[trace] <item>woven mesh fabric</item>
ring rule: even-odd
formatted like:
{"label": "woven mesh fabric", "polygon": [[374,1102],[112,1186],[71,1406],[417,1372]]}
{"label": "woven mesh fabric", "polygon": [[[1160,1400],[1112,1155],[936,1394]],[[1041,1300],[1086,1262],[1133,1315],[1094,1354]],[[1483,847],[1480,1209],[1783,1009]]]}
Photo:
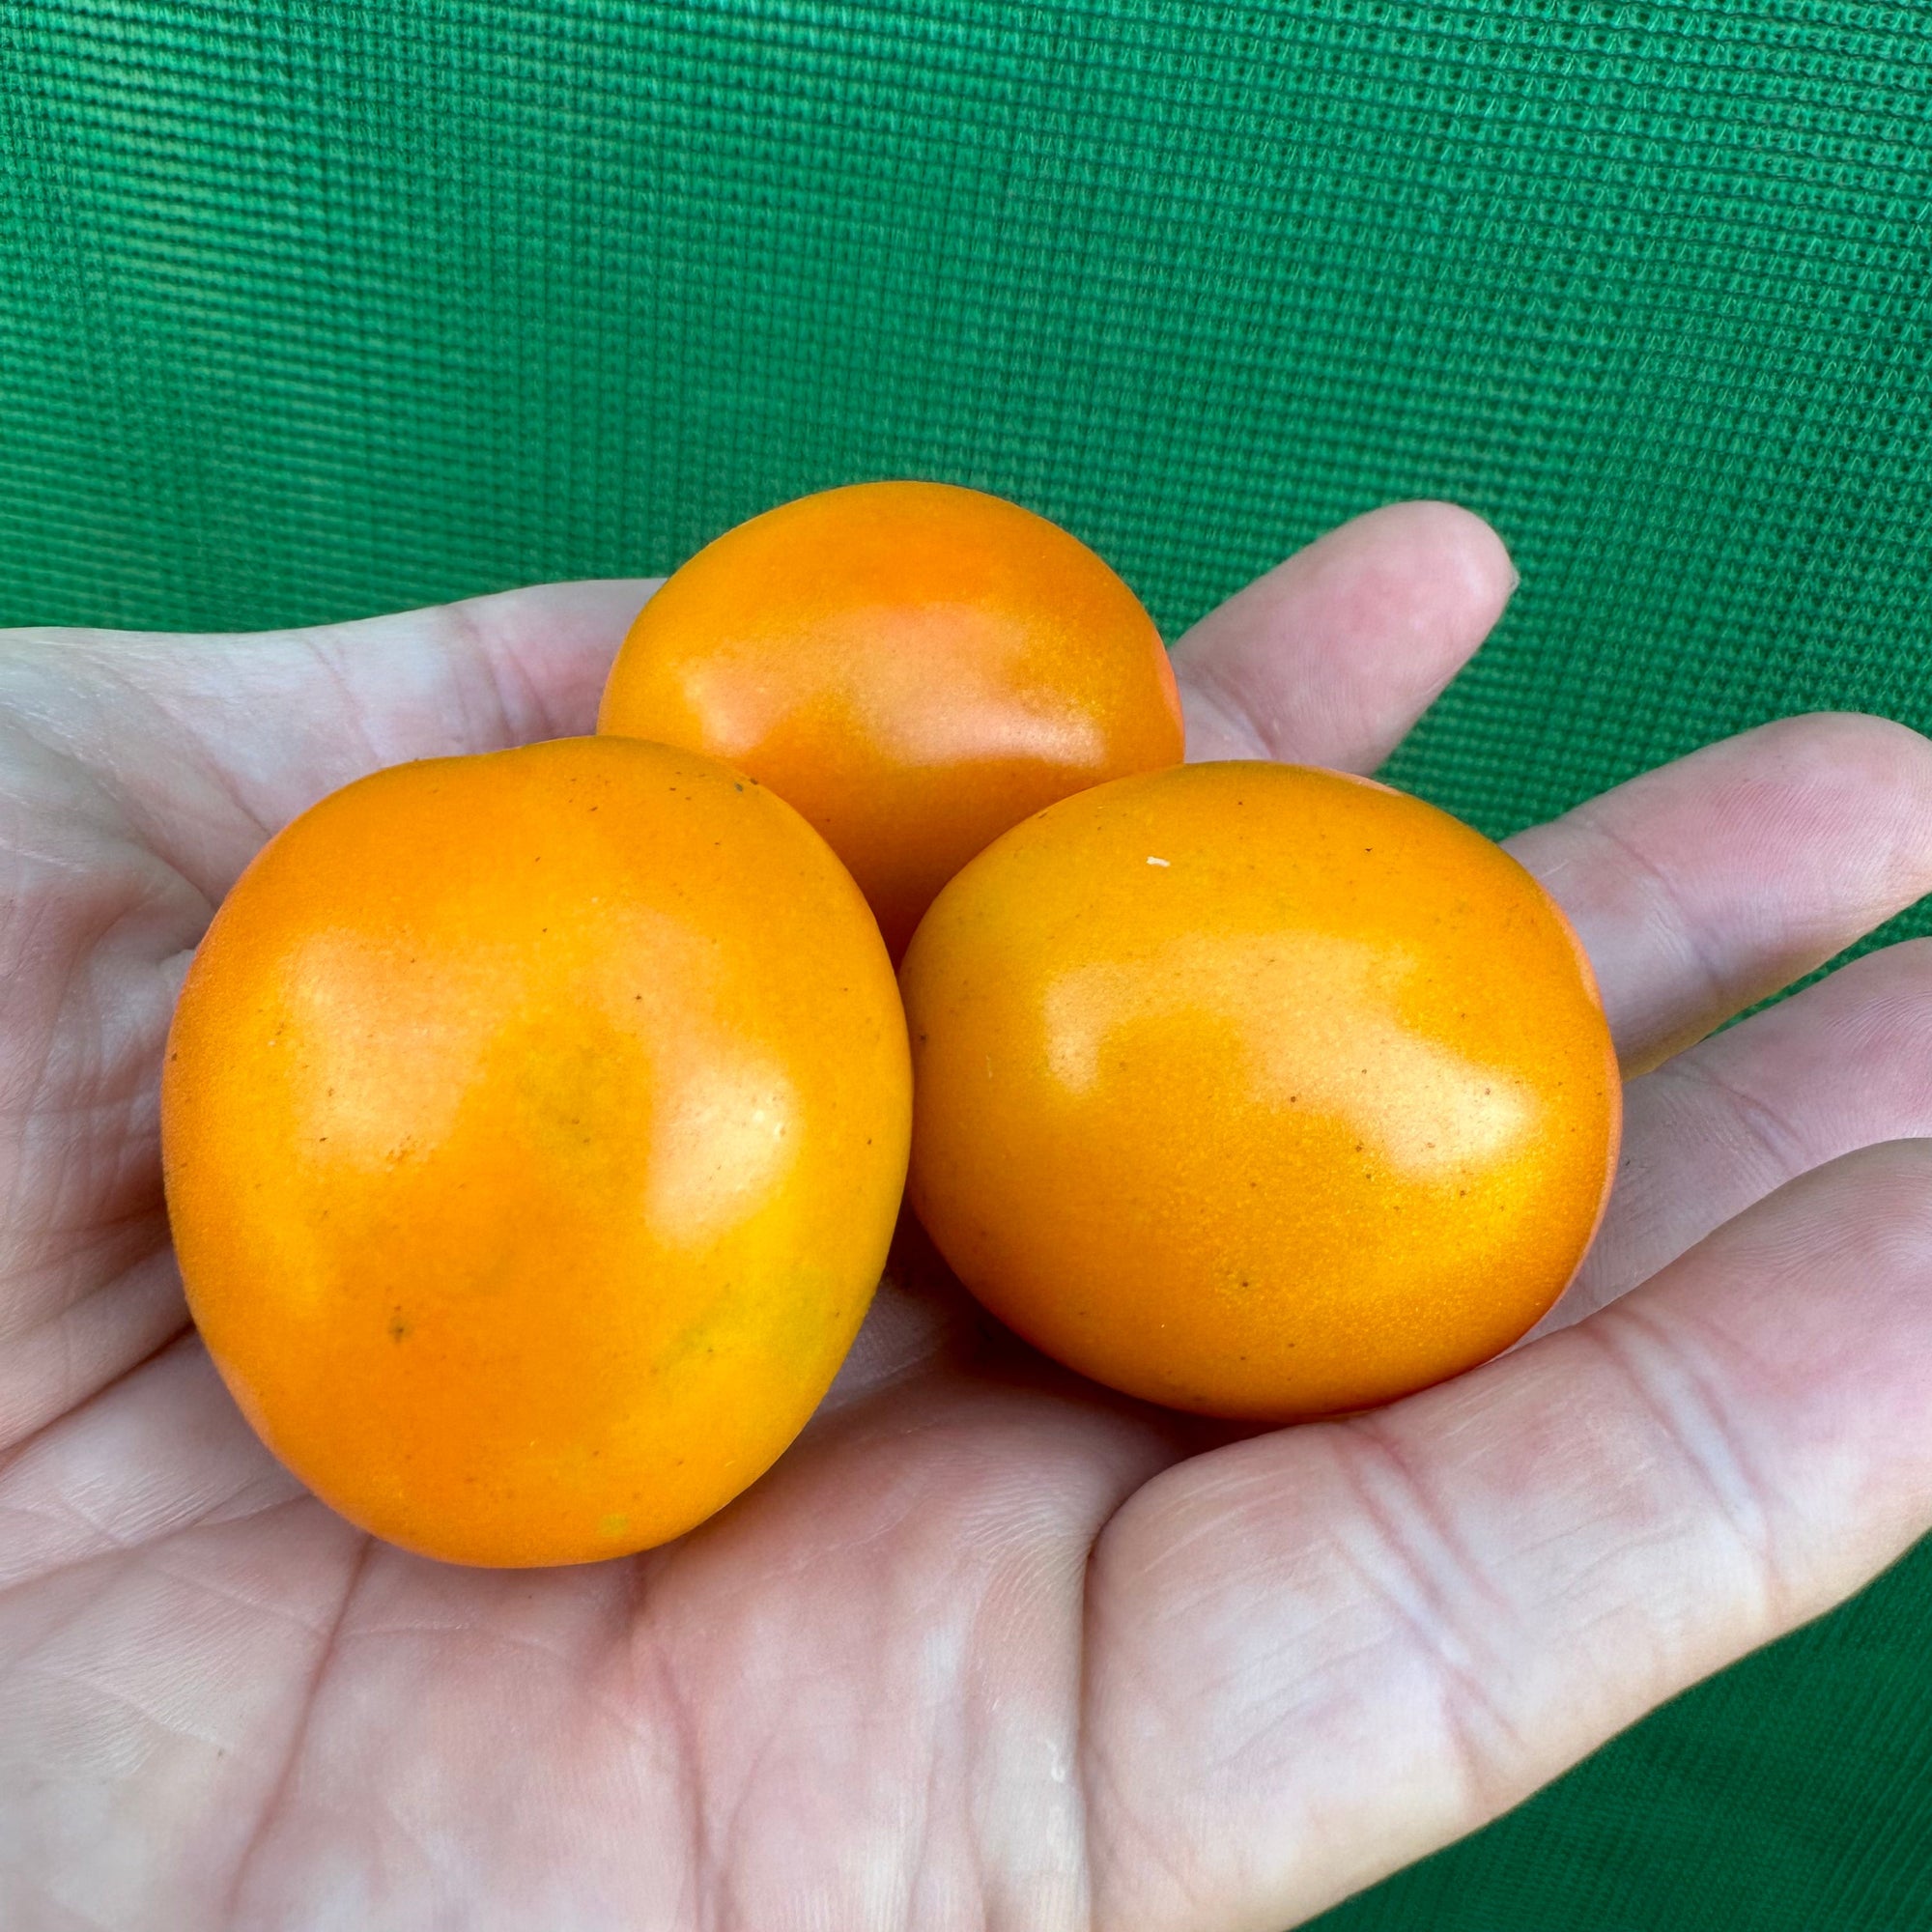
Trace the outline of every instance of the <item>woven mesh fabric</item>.
{"label": "woven mesh fabric", "polygon": [[[1170,632],[1327,524],[1384,499],[1443,494],[1484,511],[1509,537],[1526,580],[1503,630],[1398,758],[1393,775],[1499,833],[1715,735],[1800,707],[1849,705],[1932,723],[1932,27],[1918,0],[1276,0],[1271,4],[561,0],[26,0],[0,11],[0,621],[235,628],[369,612],[539,579],[667,569],[720,527],[800,491],[873,474],[940,476],[1009,494],[1068,525],[1116,561]],[[1932,1560],[1919,1554],[1840,1614],[1660,1713],[1510,1820],[1339,1911],[1327,1930],[1667,1932],[1721,1910],[1755,1929],[1932,1925]]]}

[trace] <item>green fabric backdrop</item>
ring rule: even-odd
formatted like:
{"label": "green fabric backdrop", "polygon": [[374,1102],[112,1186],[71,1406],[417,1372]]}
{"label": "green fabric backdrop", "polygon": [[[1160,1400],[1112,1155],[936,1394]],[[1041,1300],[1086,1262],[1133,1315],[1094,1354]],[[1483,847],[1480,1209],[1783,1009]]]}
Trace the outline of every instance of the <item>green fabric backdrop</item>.
{"label": "green fabric backdrop", "polygon": [[[667,569],[717,529],[785,496],[853,477],[916,473],[997,489],[1065,522],[1117,562],[1170,632],[1325,525],[1386,498],[1439,493],[1481,509],[1512,541],[1526,582],[1503,631],[1399,757],[1394,775],[1498,833],[1717,734],[1799,707],[1857,705],[1932,726],[1932,29],[1923,7],[1837,0],[1276,0],[1271,4],[747,1],[670,7],[632,0],[13,0],[0,18],[0,621],[238,628],[374,611],[536,579]],[[1932,1557],[1921,1551],[1849,1609],[1661,1713],[1510,1820],[1334,1914],[1323,1932],[1673,1932],[1719,1911],[1750,1928],[1903,1928],[1932,1924]]]}

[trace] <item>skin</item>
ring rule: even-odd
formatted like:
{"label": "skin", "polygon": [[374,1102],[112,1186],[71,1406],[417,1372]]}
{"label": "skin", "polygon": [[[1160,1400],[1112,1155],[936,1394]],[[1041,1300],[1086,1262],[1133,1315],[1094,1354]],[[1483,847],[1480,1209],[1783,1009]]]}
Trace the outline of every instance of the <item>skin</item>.
{"label": "skin", "polygon": [[1621,1092],[1613,1046],[1587,961],[1560,912],[1531,875],[1490,840],[1421,801],[1352,776],[1248,760],[1205,763],[1126,779],[1064,801],[1007,834],[947,886],[920,929],[901,974],[914,1047],[916,1112],[911,1199],[938,1248],[990,1311],[1058,1360],[1128,1395],[1211,1415],[1276,1422],[1368,1407],[1444,1379],[1498,1352],[1535,1324],[1574,1275],[1601,1217],[1613,1170]]}
{"label": "skin", "polygon": [[923,482],[857,484],[803,497],[752,519],[709,544],[669,579],[632,625],[603,693],[599,729],[699,749],[743,768],[797,807],[843,859],[873,907],[895,959],[944,882],[998,835],[1051,802],[1107,780],[1179,762],[1183,726],[1175,679],[1156,629],[1131,591],[1101,558],[1059,526],[1015,504],[978,491]]}
{"label": "skin", "polygon": [[[1460,1379],[1359,1418],[1227,1437],[1052,1370],[904,1250],[826,1405],[767,1479],[689,1537],[638,1559],[544,1573],[455,1570],[375,1544],[305,1493],[258,1443],[188,1332],[160,1210],[156,1094],[170,1006],[212,907],[269,834],[326,792],[379,765],[580,731],[646,584],[557,587],[328,630],[226,639],[24,633],[0,655],[0,1918],[11,1929],[572,1928],[572,1932],[1275,1932],[1496,1814],[1666,1696],[1854,1591],[1932,1522],[1932,951],[1914,943],[1860,960],[1782,1006],[1657,1063],[1932,888],[1932,751],[1913,733],[1869,718],[1797,719],[1709,748],[1513,841],[1589,949],[1630,1084],[1624,1161],[1601,1238],[1541,1337]],[[1198,753],[1373,770],[1495,620],[1514,576],[1493,534],[1447,505],[1403,505],[1338,529],[1206,617],[1175,653]]]}
{"label": "skin", "polygon": [[902,1011],[875,925],[843,867],[789,806],[712,759],[635,741],[579,737],[492,754],[401,764],[335,791],[270,840],[227,897],[194,958],[170,1034],[161,1095],[164,1176],[178,1260],[200,1334],[245,1415],[283,1463],[349,1520],[395,1544],[447,1561],[525,1568],[621,1556],[679,1536],[745,1489],[778,1457],[817,1406],[855,1336],[885,1259],[902,1186],[911,1098]]}

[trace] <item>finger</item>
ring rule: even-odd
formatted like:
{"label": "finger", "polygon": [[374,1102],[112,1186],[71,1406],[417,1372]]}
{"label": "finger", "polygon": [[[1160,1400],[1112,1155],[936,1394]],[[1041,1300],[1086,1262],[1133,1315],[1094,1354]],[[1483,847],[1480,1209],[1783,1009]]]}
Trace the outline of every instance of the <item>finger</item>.
{"label": "finger", "polygon": [[1491,632],[1518,581],[1503,543],[1482,519],[1450,503],[1414,500],[1372,511],[1331,531],[1220,605],[1177,641],[1173,656],[1187,716],[1188,756],[1198,759],[1269,757],[1368,773],[1379,764]]}
{"label": "finger", "polygon": [[1932,1522],[1932,1147],[1920,1141],[1868,1150],[1795,1181],[1591,1321],[1376,1416],[1264,1436],[1170,1470],[1130,1499],[1102,1537],[1092,1573],[1087,1748],[1100,1924],[1152,1932],[1202,1924],[1276,1927],[1311,1913],[1498,1814],[1666,1696],[1836,1603],[1891,1560]]}
{"label": "finger", "polygon": [[1572,1325],[1650,1276],[1730,1219],[1788,1181],[1845,1153],[1891,1140],[1932,1136],[1932,940],[1893,946],[1847,965],[1819,984],[1667,1062],[1627,1089],[1625,1154],[1605,1224],[1576,1282],[1536,1333]]}
{"label": "finger", "polygon": [[[212,639],[140,634],[40,633],[59,672],[58,699],[70,709],[76,687],[94,699],[99,744],[74,746],[93,762],[113,760],[137,791],[146,774],[115,747],[136,720],[176,733],[185,753],[212,765],[260,838],[327,792],[372,770],[409,759],[473,753],[593,729],[601,684],[631,619],[655,586],[654,581],[618,580],[537,586],[404,613],[308,629]],[[31,696],[12,689],[11,709],[32,709]],[[174,786],[180,770],[163,767],[158,776]]]}
{"label": "finger", "polygon": [[1761,726],[1644,775],[1507,843],[1562,904],[1593,961],[1626,1073],[1641,1072],[1828,959],[1932,890],[1932,744],[1900,724],[1853,714],[1817,714]]}

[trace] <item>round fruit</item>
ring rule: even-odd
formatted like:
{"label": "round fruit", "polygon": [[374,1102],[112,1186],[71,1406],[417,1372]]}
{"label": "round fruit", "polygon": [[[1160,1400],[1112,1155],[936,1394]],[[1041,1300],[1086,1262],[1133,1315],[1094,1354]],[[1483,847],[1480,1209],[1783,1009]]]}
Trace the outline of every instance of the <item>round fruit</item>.
{"label": "round fruit", "polygon": [[899,1200],[911,1109],[906,1042],[890,964],[861,895],[821,839],[772,793],[707,757],[624,740],[586,738],[386,769],[328,797],[270,840],[223,903],[188,973],[170,1037],[161,1102],[167,1198],[190,1306],[214,1361],[263,1440],[327,1503],[388,1541],[454,1562],[515,1566],[588,1561],[656,1545],[694,1525],[754,1481],[802,1427],[846,1353],[879,1274]]}
{"label": "round fruit", "polygon": [[912,1201],[940,1250],[986,1307],[1052,1356],[1119,1390],[1177,1407],[1267,1422],[1366,1407],[1437,1381],[1492,1355],[1534,1324],[1573,1275],[1599,1220],[1614,1162],[1621,1100],[1612,1047],[1588,964],[1560,912],[1528,873],[1478,833],[1409,796],[1334,772],[1222,762],[1124,780],[1058,804],[1002,838],[951,882],[920,929],[901,970],[916,1065]]}
{"label": "round fruit", "polygon": [[864,889],[895,957],[941,885],[998,835],[1052,801],[1114,778],[1179,762],[1183,730],[1175,681],[1156,629],[1130,590],[1096,554],[1053,524],[1012,503],[976,491],[928,483],[886,482],[837,489],[790,502],[726,532],[675,572],[639,614],[614,665],[603,699],[599,730],[692,747],[730,761],[781,793],[824,835]]}

